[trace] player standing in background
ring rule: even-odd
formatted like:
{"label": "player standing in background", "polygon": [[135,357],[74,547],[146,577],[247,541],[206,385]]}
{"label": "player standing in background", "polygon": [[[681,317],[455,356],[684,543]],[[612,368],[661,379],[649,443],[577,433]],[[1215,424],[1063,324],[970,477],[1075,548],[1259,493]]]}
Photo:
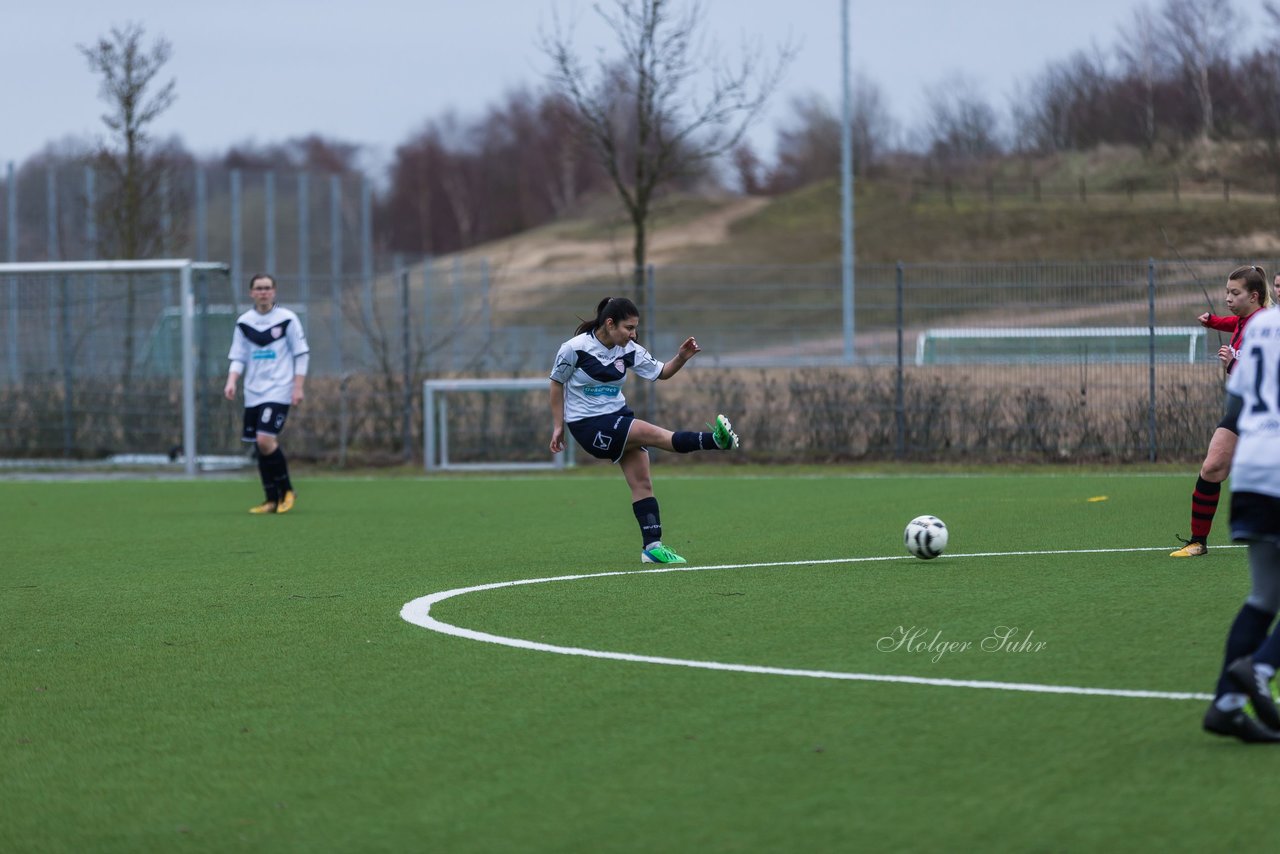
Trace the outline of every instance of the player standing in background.
{"label": "player standing in background", "polygon": [[[1228,379],[1228,411],[1237,414],[1238,436],[1231,466],[1234,471],[1230,523],[1233,540],[1247,542],[1251,590],[1230,628],[1214,700],[1203,718],[1203,729],[1215,734],[1233,736],[1247,742],[1280,742],[1280,714],[1272,698],[1271,683],[1280,664],[1280,631],[1271,631],[1280,605],[1280,310],[1259,313],[1250,323],[1238,350],[1238,366]],[[1246,703],[1252,703],[1256,719],[1245,712]]]}
{"label": "player standing in background", "polygon": [[[1237,437],[1235,418],[1229,409],[1214,431],[1192,495],[1190,524],[1191,536],[1182,547],[1171,553],[1171,557],[1194,557],[1208,554],[1207,541],[1219,501],[1222,484],[1230,474],[1232,457]],[[1229,376],[1235,368],[1246,325],[1256,312],[1273,304],[1263,268],[1251,265],[1237,268],[1228,276],[1225,301],[1231,316],[1218,316],[1206,313],[1197,318],[1201,325],[1232,334],[1229,344],[1220,347],[1218,356]]]}
{"label": "player standing in background", "polygon": [[606,298],[599,303],[594,318],[579,325],[573,337],[560,346],[550,377],[550,401],[553,423],[550,451],[557,454],[564,449],[566,425],[582,448],[595,457],[618,462],[631,491],[633,511],[642,533],[642,563],[686,563],[685,559],[663,545],[659,508],[651,483],[648,447],[681,453],[703,450],[732,450],[740,443],[725,415],[718,415],[710,432],[670,431],[638,419],[627,405],[621,389],[628,368],[649,381],[670,379],[700,350],[694,337],[685,340],[672,360],[661,363],[635,341],[640,312],[629,298]]}
{"label": "player standing in background", "polygon": [[276,305],[276,283],[270,274],[255,274],[250,281],[250,295],[255,306],[238,318],[228,358],[232,361],[223,394],[229,400],[235,400],[238,378],[243,374],[245,403],[242,441],[256,443],[259,471],[265,494],[265,502],[250,509],[251,514],[287,513],[295,504],[295,493],[289,477],[286,459],[277,439],[284,426],[290,407],[302,403],[309,356],[309,347],[298,317],[294,312]]}

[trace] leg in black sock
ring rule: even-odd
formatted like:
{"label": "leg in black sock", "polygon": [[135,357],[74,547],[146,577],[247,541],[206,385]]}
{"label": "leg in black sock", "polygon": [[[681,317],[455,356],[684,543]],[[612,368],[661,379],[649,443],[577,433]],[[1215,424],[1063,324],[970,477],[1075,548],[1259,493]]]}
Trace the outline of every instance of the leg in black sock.
{"label": "leg in black sock", "polygon": [[653,543],[661,541],[662,535],[659,507],[656,497],[651,496],[633,503],[633,512],[642,531],[643,545],[646,549]]}
{"label": "leg in black sock", "polygon": [[261,481],[263,486],[267,502],[276,502],[279,496],[270,461],[270,455],[264,456],[259,452],[257,459],[257,464]]}
{"label": "leg in black sock", "polygon": [[673,450],[678,453],[687,453],[700,450],[721,450],[715,443],[712,432],[680,431],[672,433],[672,442]]}
{"label": "leg in black sock", "polygon": [[286,459],[281,448],[277,447],[275,451],[265,458],[268,468],[268,474],[277,496],[282,497],[286,491],[292,491],[292,486],[289,478]]}
{"label": "leg in black sock", "polygon": [[1237,659],[1255,652],[1267,637],[1268,632],[1276,613],[1268,613],[1246,602],[1242,607],[1230,628],[1227,640],[1223,666],[1216,690],[1216,696],[1240,691],[1227,675],[1226,668]]}

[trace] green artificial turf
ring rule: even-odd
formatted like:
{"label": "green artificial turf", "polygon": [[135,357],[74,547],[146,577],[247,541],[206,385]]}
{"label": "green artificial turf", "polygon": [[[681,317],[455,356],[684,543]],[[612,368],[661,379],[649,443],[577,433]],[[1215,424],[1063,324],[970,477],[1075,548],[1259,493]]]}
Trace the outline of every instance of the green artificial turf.
{"label": "green artificial turf", "polygon": [[[1249,587],[1244,550],[1225,547],[1226,501],[1207,558],[1179,561],[1166,557],[1186,528],[1193,474],[1053,473],[883,476],[681,473],[654,468],[668,545],[689,559],[688,571],[645,572],[625,484],[612,470],[568,476],[407,479],[300,479],[298,509],[280,518],[247,515],[258,493],[250,481],[0,482],[0,659],[1,851],[468,851],[1207,850],[1247,845],[1261,829],[1255,781],[1266,779],[1276,752],[1207,736],[1198,728],[1205,701],[1066,694],[724,671],[556,654],[445,635],[404,621],[401,606],[431,593],[516,580],[621,573],[468,592],[436,603],[430,615],[451,626],[558,647],[840,674],[1190,693],[1212,692],[1227,627]],[[943,517],[952,537],[945,557],[927,562],[904,556],[901,528],[921,512]],[[942,654],[883,642],[910,631],[959,645]],[[982,639],[1012,628],[1019,651],[982,649]]]}

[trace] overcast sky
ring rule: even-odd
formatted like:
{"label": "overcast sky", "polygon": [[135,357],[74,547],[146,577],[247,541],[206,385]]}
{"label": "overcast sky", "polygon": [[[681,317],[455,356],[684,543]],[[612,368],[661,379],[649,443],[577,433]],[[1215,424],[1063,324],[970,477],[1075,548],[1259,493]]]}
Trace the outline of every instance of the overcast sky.
{"label": "overcast sky", "polygon": [[[101,130],[97,80],[76,48],[129,21],[143,24],[149,40],[162,35],[174,48],[167,71],[177,82],[178,102],[154,125],[158,135],[176,134],[197,155],[216,154],[239,142],[275,143],[314,132],[370,147],[370,165],[385,164],[394,149],[427,121],[452,110],[464,118],[478,116],[512,88],[543,83],[548,62],[538,48],[538,31],[551,27],[553,10],[577,23],[575,42],[585,55],[613,47],[607,30],[585,0],[172,0],[6,0],[0,18],[0,163],[20,162],[66,136],[92,140]],[[1110,50],[1120,24],[1128,22],[1137,0],[851,0],[851,66],[880,85],[893,115],[904,128],[917,124],[923,110],[924,90],[963,73],[1003,114],[1013,90],[1053,61],[1095,43]],[[706,31],[731,55],[745,35],[775,45],[788,37],[802,48],[751,140],[770,158],[775,128],[788,117],[792,97],[815,92],[839,106],[841,59],[841,0],[704,0]],[[1241,38],[1252,44],[1263,0],[1233,0],[1246,23]]]}

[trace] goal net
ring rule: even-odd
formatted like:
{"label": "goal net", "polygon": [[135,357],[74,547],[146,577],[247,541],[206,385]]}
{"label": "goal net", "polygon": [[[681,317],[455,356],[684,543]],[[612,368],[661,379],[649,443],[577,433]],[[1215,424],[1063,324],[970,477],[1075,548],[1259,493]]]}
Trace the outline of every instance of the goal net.
{"label": "goal net", "polygon": [[1044,364],[1090,362],[1146,364],[1154,355],[1155,361],[1191,363],[1214,356],[1206,348],[1206,329],[1200,327],[1016,327],[1012,328],[945,328],[924,330],[918,337],[915,358],[916,365],[962,364],[1040,363]]}
{"label": "goal net", "polygon": [[176,466],[192,475],[202,468],[238,465],[243,458],[238,439],[238,409],[221,398],[227,367],[226,355],[238,309],[226,265],[178,260],[0,263],[0,460],[1,467],[91,464],[144,465],[159,463]]}
{"label": "goal net", "polygon": [[469,378],[427,380],[423,386],[425,468],[429,471],[448,470],[506,470],[562,468],[574,464],[574,440],[566,434],[566,450],[554,455],[549,451],[550,419],[548,404],[549,380],[545,378]]}

